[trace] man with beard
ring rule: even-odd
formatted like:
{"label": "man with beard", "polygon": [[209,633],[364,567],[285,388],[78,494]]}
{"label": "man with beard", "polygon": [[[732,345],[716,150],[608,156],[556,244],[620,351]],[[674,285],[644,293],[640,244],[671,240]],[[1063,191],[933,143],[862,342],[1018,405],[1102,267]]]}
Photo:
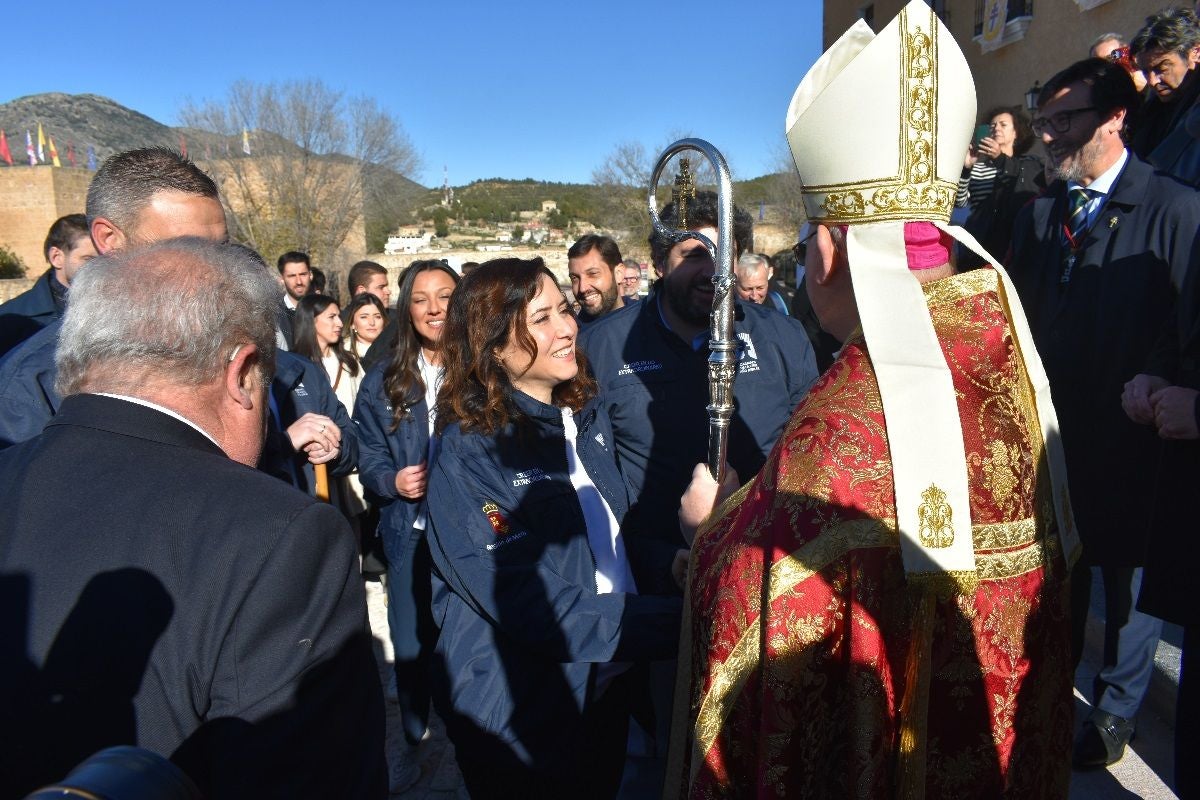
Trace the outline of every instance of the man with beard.
{"label": "man with beard", "polygon": [[1200,200],[1194,191],[1158,172],[1126,149],[1122,138],[1128,116],[1140,100],[1124,67],[1093,58],[1076,63],[1054,76],[1041,91],[1033,129],[1043,142],[1057,180],[1017,218],[1010,267],[1053,391],[1083,555],[1072,576],[1072,630],[1075,662],[1081,654],[1094,567],[1098,567],[1104,586],[1105,656],[1093,688],[1092,713],[1075,743],[1075,767],[1101,767],[1118,761],[1134,731],[1134,718],[1149,682],[1161,622],[1133,608],[1140,587],[1160,445],[1152,429],[1134,424],[1121,410],[1123,384],[1141,371],[1195,255],[1194,242],[1200,222]]}
{"label": "man with beard", "polygon": [[[628,536],[650,536],[673,550],[684,546],[677,522],[678,502],[696,465],[707,455],[709,318],[712,306],[714,263],[703,243],[693,238],[675,244],[655,233],[649,238],[653,266],[660,276],[643,302],[606,317],[580,334],[580,346],[589,359],[613,424],[615,443],[624,472],[633,490],[633,500],[623,528]],[[728,462],[739,475],[749,477],[758,471],[792,410],[818,376],[811,345],[801,325],[763,306],[741,301],[736,303],[735,334],[742,346],[734,388],[736,411],[730,425]],[[701,190],[686,207],[686,227],[717,242],[717,196]],[[748,214],[735,207],[733,229],[735,257],[752,249],[753,224]],[[669,228],[680,225],[675,202],[662,209],[661,219]],[[643,583],[634,564],[639,591],[678,591],[666,585],[657,590]]]}
{"label": "man with beard", "polygon": [[306,253],[298,251],[288,251],[281,255],[276,263],[284,291],[276,310],[277,324],[282,332],[289,351],[294,345],[294,319],[298,302],[309,292],[313,276],[310,258]]}
{"label": "man with beard", "polygon": [[[632,490],[630,509],[623,522],[623,535],[640,539],[642,562],[630,559],[638,593],[675,594],[679,589],[653,572],[650,551],[662,555],[685,547],[677,519],[679,500],[697,463],[707,458],[709,317],[712,308],[714,263],[704,244],[692,238],[676,244],[653,232],[649,239],[653,266],[660,277],[643,301],[608,315],[581,333],[578,344],[588,357],[613,426],[613,437],[623,472]],[[749,478],[760,468],[794,408],[819,376],[810,342],[801,324],[762,305],[737,301],[734,331],[742,346],[734,388],[736,410],[729,426],[728,461],[734,471]],[[654,707],[652,762],[646,769],[664,770],[675,662],[659,662],[651,666],[650,691]],[[669,228],[685,227],[717,242],[717,196],[712,191],[699,191],[687,205],[684,225],[675,202],[661,210],[661,221]],[[753,222],[747,213],[735,207],[732,229],[735,257],[753,249]]]}
{"label": "man with beard", "polygon": [[610,237],[594,233],[585,235],[575,242],[568,251],[568,269],[573,294],[581,306],[577,319],[581,328],[594,322],[604,315],[624,307],[625,301],[620,291],[624,281],[625,268],[618,244]]}

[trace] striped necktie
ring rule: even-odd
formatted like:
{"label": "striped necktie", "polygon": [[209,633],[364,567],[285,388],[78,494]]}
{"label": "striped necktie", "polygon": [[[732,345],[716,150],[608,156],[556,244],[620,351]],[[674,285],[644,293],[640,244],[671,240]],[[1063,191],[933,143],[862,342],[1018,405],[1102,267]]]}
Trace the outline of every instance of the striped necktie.
{"label": "striped necktie", "polygon": [[1060,286],[1069,283],[1072,271],[1077,259],[1077,254],[1087,233],[1088,221],[1088,206],[1093,194],[1090,190],[1080,187],[1074,187],[1069,190],[1069,202],[1067,219],[1063,224],[1063,237],[1066,250],[1060,272]]}
{"label": "striped necktie", "polygon": [[1069,206],[1067,219],[1064,225],[1064,233],[1069,247],[1073,250],[1079,250],[1088,227],[1088,205],[1093,196],[1089,190],[1082,187],[1074,187],[1069,190]]}

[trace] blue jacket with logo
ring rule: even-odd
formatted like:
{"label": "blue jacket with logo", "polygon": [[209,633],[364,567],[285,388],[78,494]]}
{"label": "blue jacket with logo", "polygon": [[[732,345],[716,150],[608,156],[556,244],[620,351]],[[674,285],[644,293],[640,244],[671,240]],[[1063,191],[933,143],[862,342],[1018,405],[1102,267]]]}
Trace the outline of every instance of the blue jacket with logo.
{"label": "blue jacket with logo", "polygon": [[385,362],[370,369],[360,385],[353,412],[359,440],[359,479],[380,509],[380,534],[387,558],[403,560],[403,549],[416,542],[412,526],[425,504],[425,500],[410,500],[400,496],[395,488],[395,476],[400,469],[427,461],[429,447],[428,408],[423,397],[409,411],[396,430],[392,431],[393,409],[384,391]]}
{"label": "blue jacket with logo", "polygon": [[[599,384],[602,403],[612,421],[619,464],[632,489],[633,502],[625,525],[632,539],[649,536],[673,548],[683,546],[677,515],[679,501],[697,464],[707,460],[709,387],[707,336],[698,351],[665,326],[657,301],[662,281],[657,282],[643,303],[608,314],[580,334],[580,345]],[[737,302],[734,330],[743,347],[734,387],[735,410],[729,429],[728,461],[744,482],[760,469],[793,410],[819,376],[811,344],[801,323],[766,306]]]}
{"label": "blue jacket with logo", "polygon": [[[550,767],[580,746],[581,715],[593,696],[597,663],[675,657],[682,605],[678,597],[596,592],[595,567],[580,503],[569,476],[561,411],[516,391],[513,398],[525,421],[491,436],[462,432],[456,423],[444,430],[429,485],[429,541],[434,565],[434,616],[441,630],[437,651],[445,666],[434,674],[434,698],[456,744],[476,740],[481,732],[533,768]],[[619,521],[627,510],[627,488],[614,460],[612,431],[605,413],[594,399],[575,415],[579,460]],[[669,560],[660,569],[669,574]]]}

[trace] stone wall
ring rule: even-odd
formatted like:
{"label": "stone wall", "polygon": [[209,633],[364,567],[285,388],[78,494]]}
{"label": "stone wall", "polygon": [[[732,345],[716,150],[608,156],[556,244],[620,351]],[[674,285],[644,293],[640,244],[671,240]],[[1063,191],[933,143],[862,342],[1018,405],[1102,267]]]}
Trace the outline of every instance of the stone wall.
{"label": "stone wall", "polygon": [[72,213],[82,213],[85,207],[86,193],[93,172],[83,168],[68,168],[16,166],[0,168],[0,243],[14,251],[24,261],[27,276],[37,277],[46,267],[42,248],[49,228],[59,217]]}
{"label": "stone wall", "polygon": [[[1058,71],[1088,56],[1088,50],[1095,37],[1108,32],[1120,32],[1129,40],[1142,25],[1146,17],[1164,7],[1184,5],[1163,0],[1035,0],[1024,36],[986,54],[974,39],[975,0],[946,0],[944,21],[968,61],[975,81],[979,113],[1000,105],[1025,105],[1024,94],[1037,81],[1043,84]],[[878,32],[891,21],[905,4],[904,0],[824,0],[823,48],[827,48],[858,19],[860,9],[871,5],[874,10],[874,30]],[[787,98],[780,98],[780,120],[786,108]],[[803,76],[802,70],[793,77],[797,85]],[[1042,147],[1035,145],[1033,153],[1042,155]]]}
{"label": "stone wall", "polygon": [[22,279],[6,279],[0,280],[0,303],[6,302],[31,288],[35,282],[37,278],[26,278]]}

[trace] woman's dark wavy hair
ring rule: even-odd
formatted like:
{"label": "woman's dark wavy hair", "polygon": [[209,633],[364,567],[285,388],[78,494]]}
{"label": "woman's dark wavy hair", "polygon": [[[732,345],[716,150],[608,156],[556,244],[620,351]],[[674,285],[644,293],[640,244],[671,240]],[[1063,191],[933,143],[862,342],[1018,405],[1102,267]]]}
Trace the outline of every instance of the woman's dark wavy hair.
{"label": "woman's dark wavy hair", "polygon": [[386,327],[388,320],[388,310],[379,298],[368,292],[362,292],[354,296],[352,300],[342,311],[343,324],[349,332],[345,338],[349,340],[350,345],[348,349],[351,354],[357,354],[356,346],[357,338],[352,325],[354,316],[363,306],[372,305],[381,313],[383,327]]}
{"label": "woman's dark wavy hair", "polygon": [[396,430],[401,422],[409,416],[411,407],[417,404],[423,397],[426,389],[417,361],[422,347],[413,326],[411,315],[411,303],[414,283],[419,274],[439,270],[448,275],[457,287],[460,277],[443,259],[428,259],[413,261],[401,275],[398,282],[398,297],[396,305],[396,338],[391,359],[385,368],[383,379],[383,390],[393,410],[392,430]]}
{"label": "woman's dark wavy hair", "polygon": [[1021,156],[1028,152],[1036,142],[1036,138],[1033,132],[1031,120],[1027,112],[1019,106],[999,106],[988,110],[980,119],[980,124],[987,125],[997,116],[1001,114],[1009,114],[1013,121],[1015,134],[1015,139],[1013,147],[1014,156]]}
{"label": "woman's dark wavy hair", "polygon": [[[330,296],[319,294],[309,294],[298,300],[294,323],[294,345],[293,350],[296,354],[310,359],[319,365],[321,364],[321,349],[316,336],[315,319],[331,305],[337,305],[336,300]],[[359,373],[359,365],[355,356],[344,349],[340,339],[333,343],[330,347],[347,373],[353,376]]]}
{"label": "woman's dark wavy hair", "polygon": [[[462,430],[492,435],[513,421],[520,423],[522,415],[513,402],[514,386],[496,354],[513,341],[533,359],[538,349],[526,325],[527,308],[537,295],[543,274],[559,284],[540,257],[529,260],[510,258],[488,261],[465,277],[451,301],[441,341],[441,356],[446,375],[438,395],[436,428],[439,434],[451,423],[458,422]],[[554,387],[551,401],[578,411],[596,392],[596,383],[589,373],[584,355],[576,348],[576,358],[579,369],[576,377]]]}

